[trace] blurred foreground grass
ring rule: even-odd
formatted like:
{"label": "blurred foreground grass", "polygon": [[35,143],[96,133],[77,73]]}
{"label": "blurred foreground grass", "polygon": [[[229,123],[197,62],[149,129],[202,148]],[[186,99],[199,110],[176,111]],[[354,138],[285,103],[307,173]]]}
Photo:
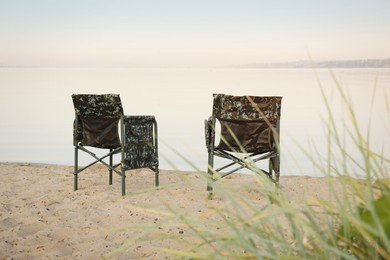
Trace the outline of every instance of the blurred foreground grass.
{"label": "blurred foreground grass", "polygon": [[[204,199],[200,203],[206,203],[209,210],[201,213],[195,218],[185,212],[180,212],[172,205],[162,202],[164,208],[159,212],[165,219],[159,223],[159,227],[169,227],[173,225],[179,225],[186,228],[188,232],[168,235],[151,233],[154,228],[147,226],[140,228],[140,235],[125,243],[124,247],[143,239],[170,239],[179,245],[180,249],[160,248],[172,258],[199,259],[390,259],[390,182],[388,168],[390,160],[384,156],[384,149],[379,152],[371,150],[369,137],[359,127],[358,121],[351,103],[343,89],[334,77],[340,97],[343,102],[349,123],[337,122],[329,102],[320,83],[328,116],[326,127],[327,148],[325,157],[322,150],[311,153],[304,151],[315,167],[327,180],[329,198],[314,198],[297,204],[292,204],[283,189],[278,189],[260,174],[252,177],[259,187],[258,193],[262,200],[258,201],[250,200],[239,193],[221,185],[218,188],[218,196],[223,196],[229,202],[225,204],[206,199],[206,174],[199,172],[204,178]],[[358,150],[358,155],[350,153],[351,148],[346,145],[347,138],[353,145],[353,149]],[[356,169],[362,171],[364,176],[356,177]],[[149,212],[157,209],[144,208],[143,211]],[[116,252],[112,252],[105,257],[113,256]],[[185,180],[191,186],[191,180]],[[280,180],[283,184],[283,173]]]}

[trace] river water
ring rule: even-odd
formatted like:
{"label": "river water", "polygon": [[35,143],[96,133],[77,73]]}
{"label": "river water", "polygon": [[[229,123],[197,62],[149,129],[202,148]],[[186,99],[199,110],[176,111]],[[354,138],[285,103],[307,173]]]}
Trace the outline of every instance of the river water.
{"label": "river water", "polygon": [[[268,95],[283,96],[281,126],[282,175],[317,175],[313,162],[307,155],[320,161],[327,156],[327,130],[330,123],[324,97],[329,103],[331,113],[335,118],[336,125],[342,129],[351,125],[351,118],[340,97],[339,87],[345,92],[352,105],[359,126],[375,151],[382,152],[389,158],[390,140],[390,119],[389,115],[390,69],[231,69],[221,68],[201,69],[101,68],[0,68],[0,86],[1,90],[0,103],[0,162],[24,162],[73,165],[72,125],[74,117],[74,110],[71,98],[72,93],[120,93],[125,115],[155,115],[157,120],[160,140],[160,168],[165,169],[194,170],[195,167],[206,171],[207,159],[204,136],[204,122],[211,114],[213,93],[264,96]],[[359,158],[358,152],[353,145],[345,141],[347,149]],[[82,156],[81,165],[89,162],[88,156]],[[346,131],[341,131],[343,138],[348,135]]]}

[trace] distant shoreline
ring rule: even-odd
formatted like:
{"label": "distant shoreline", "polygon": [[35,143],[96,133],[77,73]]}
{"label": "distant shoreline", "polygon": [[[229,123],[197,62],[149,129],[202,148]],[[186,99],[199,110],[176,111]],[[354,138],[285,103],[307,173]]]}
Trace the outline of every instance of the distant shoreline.
{"label": "distant shoreline", "polygon": [[249,68],[390,68],[390,58],[386,59],[372,59],[350,60],[341,60],[319,61],[306,61],[308,60],[300,61],[289,62],[275,63],[250,64],[240,66],[242,67]]}
{"label": "distant shoreline", "polygon": [[111,66],[99,65],[58,65],[54,66],[44,65],[0,65],[0,68],[56,68],[60,69],[67,68],[92,68],[96,69],[100,68],[105,69],[117,69],[121,68],[126,69],[203,69],[222,69],[226,68],[249,69],[263,68],[270,69],[307,68],[390,68],[390,58],[385,59],[367,59],[345,60],[314,61],[305,60],[289,62],[263,63],[249,64],[218,66],[149,66],[115,65]]}

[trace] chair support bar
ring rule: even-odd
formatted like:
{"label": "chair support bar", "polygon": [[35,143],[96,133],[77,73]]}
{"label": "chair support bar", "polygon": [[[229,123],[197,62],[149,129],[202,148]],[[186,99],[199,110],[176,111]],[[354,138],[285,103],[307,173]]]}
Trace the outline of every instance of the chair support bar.
{"label": "chair support bar", "polygon": [[[223,158],[232,160],[233,162],[226,165],[217,169],[216,168],[216,172],[219,172],[235,164],[239,164],[243,167],[240,167],[236,169],[229,172],[229,174],[234,172],[245,167],[248,168],[248,164],[244,163],[243,160],[246,160],[252,157],[259,155],[260,154],[252,154],[248,156],[246,156],[241,159],[233,155],[223,151],[215,150],[215,155]],[[252,162],[256,162],[260,160],[276,157],[276,152],[270,152],[268,153],[263,155],[257,158],[252,159]],[[221,174],[221,175],[226,176],[225,174]]]}
{"label": "chair support bar", "polygon": [[110,169],[111,170],[122,176],[122,173],[116,169],[115,169],[119,164],[112,166],[103,161],[103,159],[107,158],[109,156],[119,153],[121,150],[121,148],[117,148],[113,150],[109,153],[100,158],[98,157],[93,153],[82,146],[78,146],[78,149],[85,152],[89,154],[94,158],[96,159],[95,161],[80,169],[74,172],[75,175],[79,173],[89,167],[99,162],[100,162]]}

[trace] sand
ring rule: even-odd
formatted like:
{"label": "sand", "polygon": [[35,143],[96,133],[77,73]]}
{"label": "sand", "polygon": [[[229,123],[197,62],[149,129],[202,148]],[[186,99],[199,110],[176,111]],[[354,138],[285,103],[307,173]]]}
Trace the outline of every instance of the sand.
{"label": "sand", "polygon": [[[213,209],[215,205],[223,207],[230,204],[228,197],[222,192],[223,188],[230,187],[237,193],[260,205],[267,203],[260,190],[259,184],[254,180],[254,176],[239,174],[234,174],[217,182],[215,197],[211,202],[207,200],[206,181],[201,173],[192,172],[160,171],[160,189],[154,189],[154,173],[147,169],[127,171],[126,188],[126,197],[121,196],[120,176],[114,175],[114,185],[108,185],[108,173],[102,165],[96,165],[79,175],[79,191],[73,191],[73,166],[65,166],[19,163],[0,163],[1,202],[0,221],[0,259],[98,259],[102,257],[114,259],[157,259],[172,258],[171,250],[179,250],[199,243],[199,238],[194,237],[188,227],[178,221],[173,221],[172,211],[204,221],[205,226],[219,220]],[[293,205],[312,200],[314,204],[317,198],[326,198],[329,194],[325,178],[304,177],[285,177],[281,176],[281,188]]]}

